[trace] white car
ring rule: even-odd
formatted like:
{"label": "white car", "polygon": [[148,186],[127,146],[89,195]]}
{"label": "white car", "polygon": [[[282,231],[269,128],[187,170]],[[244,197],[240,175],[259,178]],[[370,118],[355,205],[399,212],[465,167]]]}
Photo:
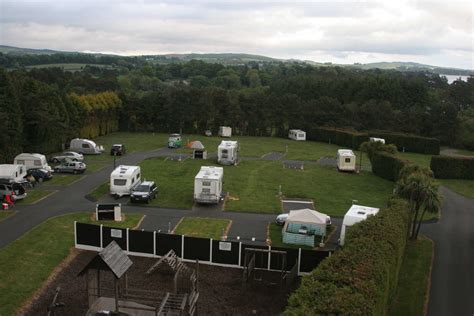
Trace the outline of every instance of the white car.
{"label": "white car", "polygon": [[[289,214],[288,213],[284,213],[279,215],[278,215],[275,221],[276,224],[279,225],[284,225],[287,219]],[[327,216],[326,220],[326,224],[329,225],[331,225],[331,217],[329,216]]]}
{"label": "white car", "polygon": [[73,161],[83,161],[84,159],[83,155],[79,153],[70,151],[72,152],[63,152],[62,154],[54,156],[51,159],[52,162],[57,163],[68,160]]}

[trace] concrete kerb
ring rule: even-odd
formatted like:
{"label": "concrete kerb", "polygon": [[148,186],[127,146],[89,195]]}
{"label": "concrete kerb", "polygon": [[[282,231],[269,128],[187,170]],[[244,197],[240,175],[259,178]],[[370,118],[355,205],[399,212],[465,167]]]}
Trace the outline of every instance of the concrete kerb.
{"label": "concrete kerb", "polygon": [[45,199],[54,194],[58,192],[58,190],[54,190],[50,192],[50,193],[43,197],[31,203],[27,204],[28,205],[34,205]]}
{"label": "concrete kerb", "polygon": [[435,253],[435,249],[433,240],[425,236],[431,243],[432,249],[431,264],[430,262],[429,276],[427,282],[427,287],[425,300],[423,308],[423,315],[427,315],[428,314],[428,310],[430,298],[431,283],[433,266],[434,264]]}
{"label": "concrete kerb", "polygon": [[174,234],[176,229],[177,229],[177,228],[181,223],[184,219],[184,217],[181,217],[181,218],[171,231],[168,233]]}

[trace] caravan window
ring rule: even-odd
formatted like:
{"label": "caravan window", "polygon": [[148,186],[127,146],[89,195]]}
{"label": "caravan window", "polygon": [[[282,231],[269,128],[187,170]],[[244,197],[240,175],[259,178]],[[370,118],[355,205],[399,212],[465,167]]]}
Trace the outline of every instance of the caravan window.
{"label": "caravan window", "polygon": [[34,165],[37,166],[41,166],[42,165],[40,160],[34,160]]}
{"label": "caravan window", "polygon": [[90,148],[89,145],[90,144],[83,143],[82,146],[82,148]]}
{"label": "caravan window", "polygon": [[211,182],[209,181],[203,181],[202,184],[202,186],[210,186],[211,184]]}
{"label": "caravan window", "polygon": [[351,158],[345,158],[345,163],[350,163],[351,162]]}
{"label": "caravan window", "polygon": [[25,160],[17,160],[17,163],[20,164],[25,165]]}
{"label": "caravan window", "polygon": [[202,193],[206,193],[209,194],[210,192],[210,188],[203,188],[202,191]]}
{"label": "caravan window", "polygon": [[304,134],[300,134],[297,136],[301,137],[304,137]]}
{"label": "caravan window", "polygon": [[138,173],[136,177],[137,181],[140,177],[140,173]]}
{"label": "caravan window", "polygon": [[125,179],[114,179],[114,185],[121,186],[127,185],[126,184],[127,180]]}

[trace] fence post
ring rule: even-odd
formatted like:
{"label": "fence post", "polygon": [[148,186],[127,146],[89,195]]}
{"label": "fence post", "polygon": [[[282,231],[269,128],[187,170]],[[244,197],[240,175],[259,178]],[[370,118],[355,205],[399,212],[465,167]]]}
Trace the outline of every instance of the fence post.
{"label": "fence post", "polygon": [[154,253],[153,253],[155,257],[157,256],[156,253],[156,231],[154,231],[153,234],[153,243]]}
{"label": "fence post", "polygon": [[241,250],[242,242],[239,242],[239,249],[238,262],[238,266],[241,266]]}
{"label": "fence post", "polygon": [[210,261],[212,264],[212,259],[213,245],[213,240],[211,237],[210,242]]}
{"label": "fence post", "polygon": [[74,221],[74,234],[75,244],[75,248],[77,248],[77,221]]}
{"label": "fence post", "polygon": [[268,256],[268,263],[267,270],[270,270],[271,264],[271,246],[268,246],[268,251],[269,249]]}
{"label": "fence post", "polygon": [[129,228],[127,228],[126,231],[126,239],[127,237],[126,248],[128,255],[129,253]]}
{"label": "fence post", "polygon": [[181,254],[181,258],[184,259],[184,243],[185,245],[184,240],[184,235],[180,235],[182,236],[182,242],[181,247],[182,245]]}
{"label": "fence post", "polygon": [[298,257],[298,264],[297,262],[298,266],[297,274],[298,276],[300,275],[300,271],[301,255],[301,248],[299,248]]}
{"label": "fence post", "polygon": [[103,249],[103,226],[101,223],[100,228],[100,248]]}

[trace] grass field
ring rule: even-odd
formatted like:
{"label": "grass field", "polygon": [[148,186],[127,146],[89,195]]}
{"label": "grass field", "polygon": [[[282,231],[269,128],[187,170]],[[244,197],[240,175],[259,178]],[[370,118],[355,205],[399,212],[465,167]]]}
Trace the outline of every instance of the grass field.
{"label": "grass field", "polygon": [[105,151],[103,154],[95,156],[91,155],[86,156],[86,159],[90,158],[95,159],[103,159],[106,157],[111,161],[113,160],[113,156],[110,155],[110,149],[113,144],[121,144],[125,145],[126,151],[130,153],[140,151],[149,151],[165,147],[167,146],[168,134],[140,133],[133,133],[118,132],[99,137],[93,140],[99,145],[104,145]]}
{"label": "grass field", "polygon": [[89,65],[90,66],[103,68],[114,69],[119,69],[120,67],[102,64],[95,64],[73,63],[55,63],[53,64],[45,64],[28,66],[24,67],[27,69],[40,68],[47,68],[58,67],[63,69],[66,71],[82,71],[85,67]]}
{"label": "grass field", "polygon": [[46,186],[51,185],[68,185],[82,178],[83,176],[84,175],[65,174],[61,174],[57,173],[59,174],[54,174],[52,178],[49,180],[42,183]]}
{"label": "grass field", "polygon": [[222,236],[230,222],[231,221],[226,219],[206,218],[188,217],[184,217],[175,230],[175,234],[184,235],[194,237],[211,238],[216,240],[220,240]]}
{"label": "grass field", "polygon": [[109,186],[110,188],[109,182],[107,182],[102,184],[96,188],[91,192],[87,195],[91,198],[97,200],[101,197],[109,193]]}
{"label": "grass field", "polygon": [[15,204],[28,205],[32,204],[52,193],[54,191],[49,190],[35,189],[33,190],[29,190],[28,189],[26,198],[15,203]]}
{"label": "grass field", "polygon": [[[69,253],[70,248],[74,245],[74,232],[73,225],[74,221],[87,222],[91,222],[91,213],[75,213],[49,219],[6,247],[0,250],[0,291],[0,315],[13,315],[25,300],[29,299],[48,277],[56,266],[63,261]],[[135,227],[143,215],[137,214],[126,214],[126,220],[123,222],[110,222],[102,221],[104,225],[108,224],[117,227]]]}
{"label": "grass field", "polygon": [[430,168],[430,164],[432,155],[428,155],[415,153],[399,152],[398,155],[402,158],[412,161],[414,163],[424,167]]}
{"label": "grass field", "polygon": [[399,275],[397,294],[389,314],[393,316],[416,315],[424,315],[424,305],[428,294],[427,291],[433,253],[433,245],[432,241],[422,236],[416,241],[410,241],[406,246],[405,255]]}
{"label": "grass field", "polygon": [[0,210],[0,221],[1,221],[9,217],[10,216],[11,216],[16,212],[12,210]]}
{"label": "grass field", "polygon": [[[313,199],[318,210],[331,215],[342,216],[352,204],[352,200],[357,200],[360,204],[378,207],[384,206],[392,191],[393,183],[375,176],[369,172],[363,172],[359,174],[343,173],[339,172],[334,168],[329,168],[313,165],[307,166],[305,170],[284,169],[280,161],[244,161],[237,166],[224,167],[224,190],[237,200],[229,200],[226,204],[226,210],[235,211],[267,213],[281,213],[281,204],[278,195],[279,185],[282,185],[283,196],[291,198],[306,198]],[[159,190],[158,197],[150,204],[164,207],[189,208],[193,205],[193,196],[194,178],[201,165],[214,165],[205,161],[188,159],[181,162],[169,161],[162,159],[150,159],[141,163],[143,177],[153,180],[158,184]]]}
{"label": "grass field", "polygon": [[474,180],[451,179],[450,179],[438,179],[438,180],[441,184],[458,193],[462,195],[470,198],[474,198]]}

